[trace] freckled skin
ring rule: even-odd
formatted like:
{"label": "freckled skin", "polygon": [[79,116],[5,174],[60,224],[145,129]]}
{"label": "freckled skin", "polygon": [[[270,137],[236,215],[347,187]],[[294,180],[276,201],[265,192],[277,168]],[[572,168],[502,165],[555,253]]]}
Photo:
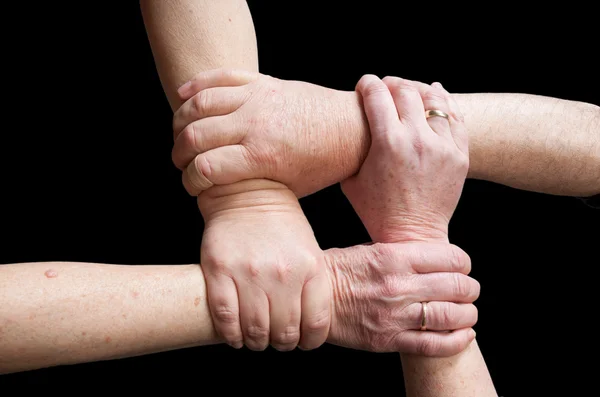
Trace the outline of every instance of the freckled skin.
{"label": "freckled skin", "polygon": [[43,274],[48,278],[54,278],[58,276],[58,273],[55,271],[51,269],[49,269]]}

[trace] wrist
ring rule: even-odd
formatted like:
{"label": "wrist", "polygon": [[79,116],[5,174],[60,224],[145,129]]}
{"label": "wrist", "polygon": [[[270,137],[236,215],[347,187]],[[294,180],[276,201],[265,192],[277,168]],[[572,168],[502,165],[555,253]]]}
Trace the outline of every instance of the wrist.
{"label": "wrist", "polygon": [[389,218],[381,222],[375,223],[371,223],[372,227],[368,229],[370,235],[374,241],[385,243],[398,243],[414,241],[448,243],[448,222],[432,222],[422,219],[406,219],[408,218],[397,219]]}
{"label": "wrist", "polygon": [[339,106],[338,127],[339,135],[332,140],[334,145],[337,145],[334,152],[339,153],[340,157],[338,161],[341,166],[340,172],[337,183],[357,173],[367,156],[370,147],[371,141],[369,125],[364,110],[361,97],[356,91],[339,91]]}
{"label": "wrist", "polygon": [[254,213],[260,213],[278,211],[302,211],[297,199],[294,193],[284,185],[278,182],[260,179],[261,180],[247,180],[228,185],[214,186],[201,194],[198,198],[198,206],[206,222],[220,214],[243,213],[250,211]]}

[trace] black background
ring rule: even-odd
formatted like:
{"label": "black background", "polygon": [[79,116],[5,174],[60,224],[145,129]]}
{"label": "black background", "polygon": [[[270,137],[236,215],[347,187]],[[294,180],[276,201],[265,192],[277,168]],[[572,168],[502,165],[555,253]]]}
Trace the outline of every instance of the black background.
{"label": "black background", "polygon": [[[24,4],[25,9],[5,8],[3,50],[5,103],[2,107],[0,224],[2,228],[1,263],[56,260],[135,264],[198,263],[203,222],[192,197],[187,196],[181,184],[179,171],[171,164],[171,112],[158,80],[137,1]],[[350,91],[362,74],[394,75],[426,82],[441,81],[450,92],[517,92],[545,95],[600,104],[596,57],[598,33],[589,10],[561,7],[526,11],[520,7],[499,3],[463,8],[454,3],[435,6],[420,2],[325,2],[249,1],[258,36],[260,71],[280,78],[301,80]],[[500,396],[574,394],[597,383],[593,376],[596,336],[593,324],[596,318],[597,289],[594,271],[598,264],[599,211],[589,209],[575,199],[520,191],[483,181],[469,181],[451,225],[451,240],[472,255],[474,276],[483,284],[479,307],[478,339]],[[219,392],[238,390],[255,393],[330,392],[404,393],[398,354],[375,354],[325,346],[317,351],[282,353],[271,350],[259,353],[213,345],[128,359],[40,370],[0,377],[0,387],[44,386],[46,391],[64,391],[74,386],[83,393],[104,386],[123,388],[158,387],[190,389],[201,394],[208,387]],[[322,248],[343,247],[365,242],[369,237],[336,185],[301,201]]]}

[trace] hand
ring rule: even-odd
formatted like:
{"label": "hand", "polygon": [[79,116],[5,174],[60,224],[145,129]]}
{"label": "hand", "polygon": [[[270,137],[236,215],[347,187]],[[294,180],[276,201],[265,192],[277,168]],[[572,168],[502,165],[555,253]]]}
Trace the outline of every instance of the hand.
{"label": "hand", "polygon": [[222,70],[215,70],[200,74],[179,89],[180,97],[186,101],[174,115],[175,142],[172,155],[175,165],[184,171],[184,184],[191,195],[197,195],[214,184],[222,185],[255,178],[271,179],[285,184],[300,198],[340,181],[357,172],[368,150],[369,136],[364,130],[366,126],[358,95],[354,92],[339,91],[303,82],[281,80],[251,72]]}
{"label": "hand", "polygon": [[201,261],[207,284],[208,300],[216,330],[230,345],[240,348],[243,343],[252,350],[263,350],[271,343],[277,350],[293,350],[298,343],[305,349],[313,349],[325,342],[330,326],[330,288],[324,264],[324,255],[316,241],[312,230],[300,207],[297,199],[289,189],[277,182],[248,180],[227,186],[216,186],[201,194],[198,199],[199,207],[205,220],[205,227],[201,250]]}
{"label": "hand", "polygon": [[[332,249],[325,251],[333,298],[333,312],[329,343],[351,348],[379,352],[397,352],[442,357],[452,356],[464,350],[475,336],[471,328],[477,321],[477,310],[472,303],[478,298],[480,289],[478,282],[467,276],[471,268],[470,257],[458,247],[445,243],[413,242],[409,243],[364,245],[343,249]],[[454,332],[421,332],[422,307],[420,302],[428,302],[427,324],[429,330]]]}
{"label": "hand", "polygon": [[[459,109],[450,95],[439,84],[427,85],[397,78],[386,77],[383,82],[373,75],[365,75],[356,86],[362,97],[371,132],[371,147],[365,161],[357,175],[342,182],[342,188],[374,241],[393,242],[418,239],[447,241],[448,224],[460,197],[469,166],[468,147],[468,138]],[[425,110],[441,110],[449,115],[449,120],[442,117],[425,118]]]}

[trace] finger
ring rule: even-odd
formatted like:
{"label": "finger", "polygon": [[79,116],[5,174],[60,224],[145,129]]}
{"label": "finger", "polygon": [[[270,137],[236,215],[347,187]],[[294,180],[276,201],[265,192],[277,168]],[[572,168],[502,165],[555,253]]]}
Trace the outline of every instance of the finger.
{"label": "finger", "polygon": [[244,339],[244,343],[250,350],[261,351],[266,349],[269,344],[269,324],[270,320],[269,315],[269,301],[264,291],[254,284],[248,283],[238,284],[238,288],[240,311],[240,317],[242,332]]}
{"label": "finger", "polygon": [[203,191],[214,185],[219,185],[235,183],[246,179],[263,178],[268,178],[268,173],[263,171],[264,166],[260,162],[256,162],[252,160],[245,147],[241,145],[234,145],[220,147],[198,155],[186,168],[182,177],[183,184],[188,193],[193,196],[197,196]]}
{"label": "finger", "polygon": [[176,138],[187,126],[195,121],[209,117],[226,115],[235,111],[241,107],[248,97],[247,92],[244,87],[218,87],[204,90],[199,92],[183,104],[175,113],[173,117],[173,124],[174,138]]}
{"label": "finger", "polygon": [[407,129],[411,133],[432,133],[431,129],[427,123],[425,117],[425,110],[421,96],[415,85],[411,81],[395,77],[387,77],[382,80],[391,92],[401,123],[412,128]]}
{"label": "finger", "polygon": [[449,272],[455,272],[467,275],[471,270],[471,260],[468,254],[458,246],[452,244],[424,243],[418,243],[400,244],[386,244],[379,246],[387,249],[388,262],[392,265],[409,263],[414,271],[418,273]]}
{"label": "finger", "polygon": [[276,294],[270,297],[271,345],[276,349],[280,351],[287,351],[294,350],[298,344],[300,339],[301,309],[301,291],[291,291],[284,288],[279,290],[280,294]]}
{"label": "finger", "polygon": [[315,349],[320,346],[325,342],[329,332],[331,318],[330,303],[330,295],[331,291],[327,276],[320,274],[307,281],[304,285],[302,293],[301,337],[299,346],[305,350]]}
{"label": "finger", "polygon": [[215,329],[220,336],[230,345],[236,348],[241,348],[243,345],[243,337],[240,323],[238,294],[235,284],[231,278],[224,275],[214,275],[209,272],[205,272],[206,276],[206,281],[208,301]]}
{"label": "finger", "polygon": [[473,327],[477,323],[478,317],[478,309],[472,304],[459,304],[450,302],[434,301],[435,302],[413,303],[406,308],[410,320],[411,328],[416,330],[420,330],[424,319],[426,330],[433,331],[452,331],[454,330]]}
{"label": "finger", "polygon": [[447,96],[447,101],[450,111],[450,127],[453,139],[459,150],[465,154],[468,154],[468,131],[464,122],[464,117],[456,101],[455,96],[447,92],[440,83],[433,83],[435,84],[439,84],[439,88],[443,90]]}
{"label": "finger", "polygon": [[444,117],[432,114],[427,119],[428,123],[437,134],[446,138],[452,139],[450,124],[450,113],[451,115],[450,107],[447,100],[448,99],[445,91],[441,89],[439,83],[434,83],[422,93],[422,98],[425,110],[436,110],[441,111],[449,117]]}
{"label": "finger", "polygon": [[480,290],[480,284],[475,279],[460,273],[430,273],[414,275],[417,288],[416,302],[443,301],[458,303],[472,303],[479,298]]}
{"label": "finger", "polygon": [[215,69],[203,72],[195,76],[190,80],[182,85],[178,90],[178,92],[180,99],[186,101],[199,91],[214,87],[239,86],[247,84],[259,78],[260,74],[258,73],[240,69],[228,69],[222,68],[220,69]]}
{"label": "finger", "polygon": [[176,167],[183,170],[197,155],[216,148],[240,143],[244,137],[245,132],[243,128],[239,128],[232,116],[217,116],[196,121],[188,125],[176,138],[174,144],[172,151],[172,160]]}
{"label": "finger", "polygon": [[475,333],[471,328],[467,328],[449,332],[421,331],[408,331],[401,333],[397,336],[396,344],[402,347],[402,352],[421,356],[434,357],[450,357],[464,351],[475,338]]}
{"label": "finger", "polygon": [[401,126],[392,96],[388,88],[377,76],[371,75],[365,75],[358,82],[356,88],[363,100],[363,104],[366,116],[368,120],[372,140],[383,139],[389,139],[387,135],[398,131]]}
{"label": "finger", "polygon": [[410,244],[398,244],[397,247],[393,247],[397,254],[399,254],[411,264],[413,269],[419,273],[450,272],[455,272],[465,274],[471,273],[471,257],[459,247],[453,244],[444,244],[422,243],[416,244],[412,243]]}

